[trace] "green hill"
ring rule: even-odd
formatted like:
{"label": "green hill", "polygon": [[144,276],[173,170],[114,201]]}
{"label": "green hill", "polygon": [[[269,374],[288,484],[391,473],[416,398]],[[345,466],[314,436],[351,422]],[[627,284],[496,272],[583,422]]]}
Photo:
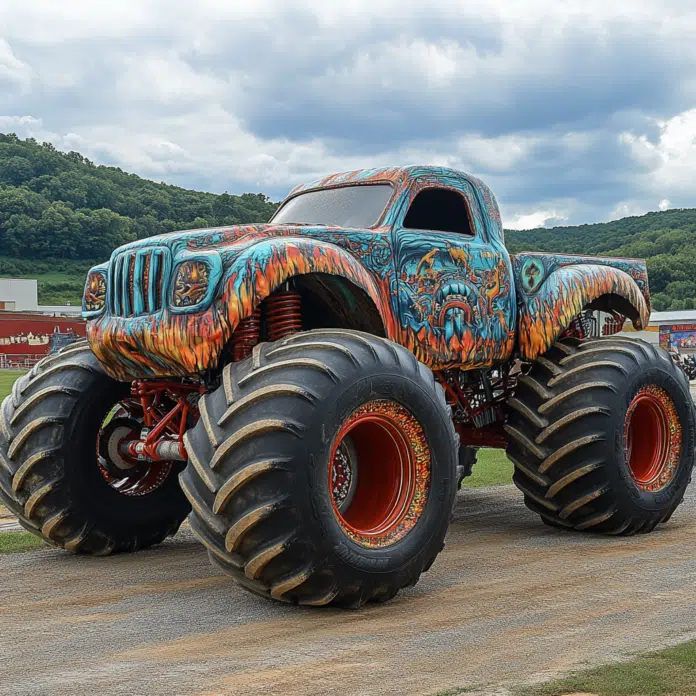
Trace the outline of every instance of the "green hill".
{"label": "green hill", "polygon": [[630,217],[608,223],[506,232],[506,241],[509,249],[514,252],[529,250],[643,258],[647,259],[649,278],[654,310],[669,310],[692,309],[696,307],[696,209],[675,209],[662,212],[654,212],[638,217]]}
{"label": "green hill", "polygon": [[[105,260],[116,246],[138,238],[181,229],[264,221],[272,215],[276,204],[263,194],[219,195],[188,190],[144,179],[114,167],[98,166],[76,152],[62,153],[49,143],[39,143],[32,139],[22,140],[13,134],[0,134],[0,276],[38,278],[41,304],[79,303],[85,274],[90,265]],[[514,252],[528,250],[647,258],[654,309],[688,309],[696,307],[696,209],[679,209],[627,218],[609,223],[506,232],[507,246]]]}
{"label": "green hill", "polygon": [[80,301],[86,271],[94,263],[106,260],[114,248],[129,241],[175,230],[263,221],[271,216],[277,205],[263,194],[246,193],[240,196],[199,192],[147,180],[114,167],[98,166],[76,152],[62,153],[49,143],[39,143],[32,139],[22,140],[14,134],[0,134],[0,276],[39,278],[39,302],[46,304]]}

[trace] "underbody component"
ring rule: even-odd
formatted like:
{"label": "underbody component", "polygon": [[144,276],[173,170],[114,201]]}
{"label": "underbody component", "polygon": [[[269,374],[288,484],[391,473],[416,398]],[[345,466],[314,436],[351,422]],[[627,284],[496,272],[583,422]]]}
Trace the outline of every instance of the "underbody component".
{"label": "underbody component", "polygon": [[261,309],[257,308],[250,317],[242,320],[234,333],[232,341],[233,351],[233,360],[238,361],[250,355],[253,347],[258,344],[261,334]]}
{"label": "underbody component", "polygon": [[138,438],[124,438],[119,444],[119,452],[138,460],[160,461],[164,460],[177,461],[187,461],[187,455],[183,443],[183,435],[196,421],[198,417],[197,400],[206,389],[199,381],[135,380],[131,386],[131,397],[138,401],[142,415],[142,429]]}
{"label": "underbody component", "polygon": [[287,289],[270,295],[264,303],[268,341],[276,341],[291,333],[301,331],[303,327],[301,296],[299,292]]}
{"label": "underbody component", "polygon": [[437,374],[437,378],[443,386],[452,410],[454,424],[460,438],[461,446],[505,448],[508,438],[503,428],[507,399],[514,393],[520,368],[518,364],[513,363],[491,369],[474,371],[448,370]]}

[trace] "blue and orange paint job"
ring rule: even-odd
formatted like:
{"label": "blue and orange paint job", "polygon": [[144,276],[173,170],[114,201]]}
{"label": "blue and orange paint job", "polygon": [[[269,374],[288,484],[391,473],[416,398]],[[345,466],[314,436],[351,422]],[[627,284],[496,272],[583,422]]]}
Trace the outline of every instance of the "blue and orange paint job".
{"label": "blue and orange paint job", "polygon": [[[585,305],[602,295],[615,294],[629,301],[637,327],[647,323],[649,300],[645,265],[642,261],[536,254],[508,255],[498,206],[490,189],[474,176],[434,166],[364,170],[338,174],[295,188],[286,200],[311,190],[337,186],[389,183],[394,189],[381,217],[373,228],[359,229],[299,224],[263,224],[183,232],[136,241],[115,251],[110,262],[92,270],[104,276],[104,284],[90,275],[85,310],[91,347],[110,373],[119,379],[195,374],[214,368],[239,322],[250,316],[266,297],[296,275],[324,273],[343,277],[362,289],[371,299],[382,318],[386,337],[406,346],[432,369],[483,367],[508,360],[516,353],[532,359],[548,347]],[[162,278],[162,306],[153,312],[119,316],[107,298],[95,312],[94,290],[120,291],[106,277],[123,259],[151,249],[162,250],[171,261],[171,271]],[[456,191],[464,197],[470,214],[471,236],[403,228],[403,221],[411,203],[422,190],[434,187]],[[191,262],[198,261],[209,269],[205,295],[194,303],[182,296],[181,287],[191,288]],[[190,276],[180,283],[182,269]]]}

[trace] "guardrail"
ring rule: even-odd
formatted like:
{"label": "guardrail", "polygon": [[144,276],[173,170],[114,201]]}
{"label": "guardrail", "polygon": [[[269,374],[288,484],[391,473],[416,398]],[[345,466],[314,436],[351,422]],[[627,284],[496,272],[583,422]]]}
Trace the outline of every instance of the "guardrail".
{"label": "guardrail", "polygon": [[44,355],[28,354],[6,354],[0,353],[0,369],[29,369],[44,357]]}

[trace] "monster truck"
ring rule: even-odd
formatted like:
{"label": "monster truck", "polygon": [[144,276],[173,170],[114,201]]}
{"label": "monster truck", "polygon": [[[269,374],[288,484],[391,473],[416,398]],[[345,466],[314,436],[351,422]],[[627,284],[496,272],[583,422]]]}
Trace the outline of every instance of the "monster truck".
{"label": "monster truck", "polygon": [[27,529],[70,551],[101,555],[147,547],[174,533],[186,516],[214,563],[243,587],[260,595],[299,604],[358,606],[369,600],[385,601],[416,581],[442,550],[459,478],[470,470],[475,447],[505,447],[526,505],[552,527],[609,534],[648,532],[669,518],[682,500],[693,467],[695,418],[686,377],[665,352],[617,333],[627,318],[639,329],[648,323],[650,304],[646,266],[640,260],[507,252],[497,203],[487,186],[471,175],[435,167],[409,167],[341,173],[292,190],[269,223],[179,232],[128,243],[88,273],[83,305],[88,337],[43,360],[15,384],[0,411],[0,497]]}

